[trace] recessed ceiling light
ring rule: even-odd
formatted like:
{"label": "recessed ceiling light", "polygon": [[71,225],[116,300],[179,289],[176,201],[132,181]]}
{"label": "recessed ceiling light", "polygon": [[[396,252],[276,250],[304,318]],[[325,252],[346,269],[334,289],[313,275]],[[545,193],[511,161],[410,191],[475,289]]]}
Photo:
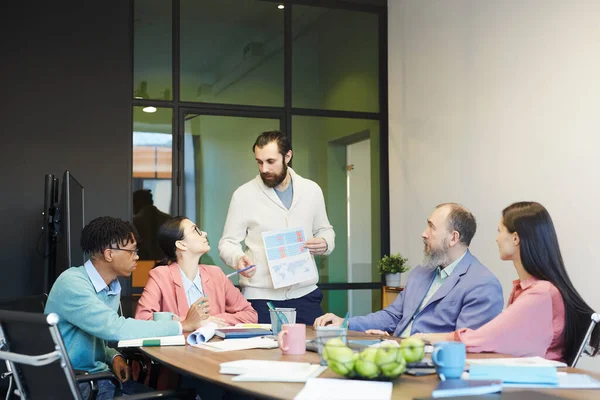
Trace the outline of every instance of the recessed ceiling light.
{"label": "recessed ceiling light", "polygon": [[278,9],[282,10],[283,9],[286,7],[282,4],[279,4],[278,7]]}
{"label": "recessed ceiling light", "polygon": [[144,112],[149,113],[153,113],[157,111],[156,107],[150,106],[146,107],[144,107],[143,110]]}

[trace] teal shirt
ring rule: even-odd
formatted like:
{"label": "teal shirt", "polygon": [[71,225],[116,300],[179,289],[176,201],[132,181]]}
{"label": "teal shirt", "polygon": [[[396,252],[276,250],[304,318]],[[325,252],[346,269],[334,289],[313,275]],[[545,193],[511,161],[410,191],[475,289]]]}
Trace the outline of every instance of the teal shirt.
{"label": "teal shirt", "polygon": [[101,278],[90,260],[83,266],[70,268],[62,273],[54,284],[49,294],[44,314],[57,313],[60,319],[58,326],[74,369],[89,371],[93,373],[109,370],[112,365],[112,359],[119,352],[107,346],[106,342],[157,336],[168,336],[180,334],[180,324],[176,321],[155,322],[138,320],[119,316],[118,311],[120,303],[120,286],[115,279],[108,287]]}
{"label": "teal shirt", "polygon": [[443,284],[451,274],[466,254],[466,251],[462,256],[443,269],[442,270],[439,266],[436,270],[436,275],[429,289],[424,298],[417,309],[410,322],[403,332],[401,333],[400,337],[407,337],[411,335],[412,325],[416,315],[420,314],[419,313]]}

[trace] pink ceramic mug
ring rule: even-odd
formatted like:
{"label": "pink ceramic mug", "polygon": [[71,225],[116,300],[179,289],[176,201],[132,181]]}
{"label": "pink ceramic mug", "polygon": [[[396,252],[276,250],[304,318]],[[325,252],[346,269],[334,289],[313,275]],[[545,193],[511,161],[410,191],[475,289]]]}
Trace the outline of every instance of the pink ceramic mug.
{"label": "pink ceramic mug", "polygon": [[294,355],[298,355],[305,354],[306,350],[306,324],[284,324],[281,331],[278,335],[278,344],[283,354]]}

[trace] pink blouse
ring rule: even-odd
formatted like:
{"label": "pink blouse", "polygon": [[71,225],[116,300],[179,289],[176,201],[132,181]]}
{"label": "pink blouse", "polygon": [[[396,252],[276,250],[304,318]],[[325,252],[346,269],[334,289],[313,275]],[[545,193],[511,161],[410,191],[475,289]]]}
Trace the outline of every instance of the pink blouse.
{"label": "pink blouse", "polygon": [[500,315],[478,329],[474,330],[463,328],[458,330],[453,333],[454,340],[463,342],[466,346],[468,352],[495,352],[519,357],[532,356],[538,356],[553,360],[564,361],[562,357],[563,343],[563,333],[565,322],[565,312],[563,299],[559,291],[551,282],[531,278],[523,281],[517,280],[513,281],[513,289],[506,308]]}

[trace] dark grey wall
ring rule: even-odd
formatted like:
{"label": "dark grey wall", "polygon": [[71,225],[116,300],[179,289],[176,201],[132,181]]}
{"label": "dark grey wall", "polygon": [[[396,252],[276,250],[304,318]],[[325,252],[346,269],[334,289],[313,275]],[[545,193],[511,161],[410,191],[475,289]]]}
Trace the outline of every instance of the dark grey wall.
{"label": "dark grey wall", "polygon": [[44,175],[50,172],[60,177],[67,168],[86,187],[86,222],[99,215],[110,215],[126,219],[130,216],[131,110],[130,5],[126,0],[104,0],[99,2],[73,1],[45,2],[9,2],[0,13],[0,28],[2,32],[1,60],[0,155],[3,189],[0,201],[0,277],[0,297],[11,297],[41,292],[43,258],[35,250],[41,230],[44,183]]}

